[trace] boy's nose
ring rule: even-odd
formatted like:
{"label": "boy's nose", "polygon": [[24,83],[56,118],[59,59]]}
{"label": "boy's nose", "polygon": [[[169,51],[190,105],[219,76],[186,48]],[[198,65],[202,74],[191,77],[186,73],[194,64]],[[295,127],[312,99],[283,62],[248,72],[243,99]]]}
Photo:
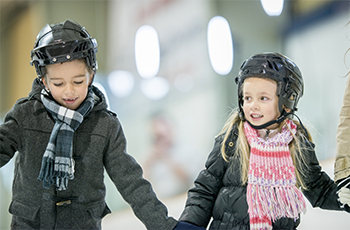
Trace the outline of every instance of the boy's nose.
{"label": "boy's nose", "polygon": [[68,94],[74,93],[74,86],[71,84],[67,84],[66,88],[65,93]]}

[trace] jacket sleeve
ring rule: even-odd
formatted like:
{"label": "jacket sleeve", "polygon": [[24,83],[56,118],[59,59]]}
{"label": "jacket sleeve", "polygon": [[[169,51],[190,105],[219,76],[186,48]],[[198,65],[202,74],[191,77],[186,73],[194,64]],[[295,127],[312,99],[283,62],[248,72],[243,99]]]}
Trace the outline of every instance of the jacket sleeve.
{"label": "jacket sleeve", "polygon": [[20,137],[19,126],[15,117],[16,117],[14,113],[14,109],[11,109],[6,115],[4,121],[4,123],[0,125],[0,168],[10,161],[13,156],[18,149],[19,142],[20,143],[21,143],[19,139]]}
{"label": "jacket sleeve", "polygon": [[106,170],[108,174],[125,201],[130,205],[138,219],[145,225],[147,229],[152,229],[157,230],[161,229],[168,230],[172,229],[176,226],[177,222],[176,220],[168,216],[168,212],[166,206],[160,202],[154,192],[150,183],[142,177],[142,169],[133,157],[126,152],[126,140],[121,126],[118,120],[116,118],[116,123],[109,126],[110,134],[109,146],[108,147],[104,157],[104,162]]}
{"label": "jacket sleeve", "polygon": [[349,176],[350,176],[350,118],[350,77],[348,77],[344,94],[342,105],[339,116],[339,122],[336,135],[336,156],[334,166],[334,178],[336,182]]}
{"label": "jacket sleeve", "polygon": [[223,185],[222,180],[227,167],[227,163],[225,161],[222,157],[220,151],[222,140],[222,136],[219,136],[215,141],[214,147],[209,155],[205,165],[206,168],[200,172],[194,183],[195,187],[189,190],[185,208],[179,220],[191,223],[201,227],[206,227],[210,220],[212,215],[212,211],[217,195]]}
{"label": "jacket sleeve", "polygon": [[319,163],[315,154],[314,148],[314,144],[309,142],[305,144],[307,149],[306,164],[305,169],[306,167],[306,173],[302,176],[307,188],[303,190],[304,195],[309,201],[313,207],[319,207],[323,209],[334,210],[341,210],[339,206],[337,201],[338,197],[336,193],[337,191],[337,187],[333,180],[323,171]]}

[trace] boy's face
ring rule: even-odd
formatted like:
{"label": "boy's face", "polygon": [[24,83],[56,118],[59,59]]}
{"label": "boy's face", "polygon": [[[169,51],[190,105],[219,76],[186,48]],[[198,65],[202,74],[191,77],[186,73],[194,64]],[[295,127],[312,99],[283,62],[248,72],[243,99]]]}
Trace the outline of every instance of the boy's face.
{"label": "boy's face", "polygon": [[87,95],[89,85],[92,79],[93,73],[89,73],[86,65],[83,61],[79,60],[74,60],[67,62],[59,63],[46,66],[46,76],[43,80],[46,89],[50,91],[54,99],[61,105],[67,108],[72,110],[76,110],[85,99]]}
{"label": "boy's face", "polygon": [[[262,125],[270,121],[274,120],[278,118],[280,114],[278,107],[278,96],[276,95],[277,89],[277,83],[274,81],[269,79],[254,77],[250,77],[245,80],[243,84],[243,109],[246,119],[252,124],[256,126]],[[269,129],[274,129],[278,127],[278,124],[274,124],[266,128]]]}

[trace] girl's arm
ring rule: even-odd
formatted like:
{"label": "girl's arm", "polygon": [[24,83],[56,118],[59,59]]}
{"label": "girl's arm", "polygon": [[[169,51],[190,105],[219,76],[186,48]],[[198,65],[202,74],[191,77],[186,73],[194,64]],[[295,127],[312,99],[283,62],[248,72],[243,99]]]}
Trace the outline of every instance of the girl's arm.
{"label": "girl's arm", "polygon": [[323,209],[334,210],[341,210],[338,203],[337,188],[336,184],[334,182],[322,169],[315,154],[314,148],[314,144],[309,142],[305,143],[305,147],[309,150],[306,150],[306,166],[305,175],[303,175],[303,179],[306,185],[307,189],[303,189],[303,193],[309,201],[313,207],[319,207]]}
{"label": "girl's arm", "polygon": [[197,178],[194,183],[195,187],[189,190],[185,208],[179,220],[181,221],[188,222],[201,227],[206,227],[211,219],[213,206],[220,188],[223,186],[222,179],[227,168],[227,164],[221,156],[220,150],[222,141],[222,136],[217,137],[214,146],[206,162],[205,166],[206,168],[200,172]]}

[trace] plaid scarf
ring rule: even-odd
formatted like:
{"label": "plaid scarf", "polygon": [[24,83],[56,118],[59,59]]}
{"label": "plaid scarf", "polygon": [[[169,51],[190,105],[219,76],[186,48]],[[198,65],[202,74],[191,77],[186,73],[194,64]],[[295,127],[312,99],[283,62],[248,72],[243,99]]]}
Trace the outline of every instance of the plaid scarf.
{"label": "plaid scarf", "polygon": [[272,229],[272,222],[283,217],[298,219],[300,214],[306,207],[304,198],[300,190],[295,186],[296,182],[295,169],[290,153],[288,144],[292,141],[293,137],[292,133],[296,134],[296,126],[291,120],[287,120],[286,124],[279,133],[272,137],[265,140],[259,136],[257,130],[253,129],[246,121],[244,125],[244,131],[249,143],[251,150],[249,164],[247,195],[248,210],[250,219],[250,230],[268,230]]}
{"label": "plaid scarf", "polygon": [[42,165],[38,179],[43,181],[43,187],[49,189],[54,183],[59,191],[67,189],[68,181],[74,179],[73,141],[74,131],[77,129],[82,122],[84,118],[92,109],[94,105],[94,95],[91,89],[86,98],[78,108],[77,110],[71,110],[59,104],[49,97],[48,93],[43,89],[41,93],[41,99],[45,107],[54,118],[55,122],[48,144],[42,159]]}

